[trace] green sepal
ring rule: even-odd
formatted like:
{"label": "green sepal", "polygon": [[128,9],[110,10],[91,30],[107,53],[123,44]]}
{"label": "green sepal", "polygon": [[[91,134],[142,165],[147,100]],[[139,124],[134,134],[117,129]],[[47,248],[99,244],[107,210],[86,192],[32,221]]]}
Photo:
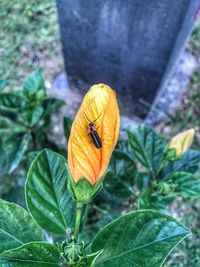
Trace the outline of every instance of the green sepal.
{"label": "green sepal", "polygon": [[157,192],[164,196],[169,195],[169,194],[174,192],[175,188],[175,185],[171,182],[162,182],[164,181],[157,183],[154,188],[155,193]]}
{"label": "green sepal", "polygon": [[86,178],[82,178],[82,179],[75,183],[73,179],[70,174],[67,164],[66,165],[66,166],[68,170],[69,177],[68,182],[68,190],[75,201],[84,204],[86,204],[92,201],[92,200],[98,193],[103,187],[103,181],[105,177],[105,175],[94,185],[90,184],[90,183]]}
{"label": "green sepal", "polygon": [[89,183],[87,179],[83,178],[76,183],[71,179],[69,179],[68,184],[68,189],[74,200],[80,203],[85,204],[86,204],[92,201],[92,200],[102,188],[102,182],[98,182],[97,184],[93,186]]}
{"label": "green sepal", "polygon": [[61,255],[65,261],[69,266],[79,267],[84,266],[86,266],[86,260],[87,262],[85,251],[85,245],[83,241],[79,242],[76,242],[76,240],[74,236],[72,236],[67,240],[63,241],[62,245],[61,246]]}

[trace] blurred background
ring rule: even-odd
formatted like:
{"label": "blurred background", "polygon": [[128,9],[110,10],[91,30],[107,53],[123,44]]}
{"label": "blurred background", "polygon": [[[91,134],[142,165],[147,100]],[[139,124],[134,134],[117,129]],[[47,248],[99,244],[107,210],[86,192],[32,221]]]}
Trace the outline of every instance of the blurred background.
{"label": "blurred background", "polygon": [[[124,8],[120,17],[116,8],[121,8],[121,3],[117,6],[100,6],[99,2],[92,5],[93,11],[87,7],[90,1],[82,7],[77,0],[69,5],[69,1],[40,0],[14,0],[10,1],[0,0],[0,91],[11,92],[22,87],[24,82],[31,73],[42,69],[44,73],[46,95],[56,103],[55,113],[51,115],[51,126],[43,126],[51,129],[40,145],[34,145],[34,152],[47,146],[66,154],[67,138],[68,134],[67,129],[69,122],[74,116],[85,93],[93,83],[104,82],[116,89],[121,109],[122,128],[128,125],[134,127],[140,123],[145,123],[163,135],[167,139],[184,129],[195,128],[196,132],[194,148],[200,149],[200,22],[199,1],[183,1],[183,6],[173,10],[165,4],[153,7],[146,14],[138,2],[132,11],[139,15],[135,16]],[[193,235],[179,246],[168,260],[166,266],[181,267],[200,267],[200,222],[199,199],[185,200],[179,197],[170,209],[170,213],[191,228]],[[5,172],[0,176],[0,197],[6,199],[17,202],[23,205],[23,185],[28,162],[22,163],[12,175]],[[159,24],[160,16],[156,15],[160,9],[163,24]],[[174,12],[178,15],[176,20],[169,16]],[[37,139],[37,133],[31,133],[33,140]],[[45,102],[43,108],[48,110],[49,103]],[[170,20],[175,26],[172,34]],[[127,1],[127,7],[130,11],[130,1]],[[132,30],[125,31],[126,24]],[[154,21],[149,17],[153,11]],[[64,103],[54,101],[61,98]],[[4,157],[4,153],[0,151],[0,157]],[[2,125],[8,122],[4,121],[0,126],[0,133]],[[33,158],[33,154],[29,154],[30,160]],[[140,21],[140,13],[144,20]],[[98,10],[103,12],[100,17]],[[89,43],[91,33],[92,39],[91,43]],[[1,140],[0,145],[4,137],[0,135]],[[47,120],[48,114],[43,117]],[[142,5],[148,4],[148,0]],[[86,24],[86,28],[80,28]],[[118,40],[122,40],[119,46]],[[177,1],[173,1],[175,6]]]}

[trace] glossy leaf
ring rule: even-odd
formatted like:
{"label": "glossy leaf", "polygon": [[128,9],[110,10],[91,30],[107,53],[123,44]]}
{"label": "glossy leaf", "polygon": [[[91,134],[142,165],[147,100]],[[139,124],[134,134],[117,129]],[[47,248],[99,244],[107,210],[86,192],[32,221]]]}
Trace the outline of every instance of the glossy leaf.
{"label": "glossy leaf", "polygon": [[163,179],[168,179],[173,173],[178,172],[185,172],[194,173],[197,171],[200,160],[200,152],[198,151],[192,150],[188,150],[179,160],[173,161],[168,162],[164,167],[162,172],[160,176]]}
{"label": "glossy leaf", "polygon": [[116,149],[127,154],[130,158],[134,159],[134,154],[133,156],[132,150],[130,146],[130,144],[128,140],[118,140],[118,142],[116,146]]}
{"label": "glossy leaf", "polygon": [[27,104],[26,100],[24,98],[17,94],[13,93],[1,93],[0,96],[0,109],[6,110],[9,111],[16,111],[20,109],[25,107]]}
{"label": "glossy leaf", "polygon": [[0,116],[0,134],[1,138],[8,137],[10,135],[15,132],[21,132],[27,130],[23,126],[14,122],[9,119],[2,116]]}
{"label": "glossy leaf", "polygon": [[133,188],[134,180],[136,173],[136,167],[134,161],[125,153],[118,150],[115,150],[112,156],[109,166],[105,181],[104,182],[104,189],[112,195],[119,198],[125,198],[125,199],[129,197],[133,194]]}
{"label": "glossy leaf", "polygon": [[167,206],[171,204],[173,202],[174,198],[175,197],[169,196],[164,196],[158,193],[152,193],[150,190],[146,189],[140,194],[139,199],[139,209],[147,209],[156,210],[160,212],[164,213],[168,212],[166,210]]}
{"label": "glossy leaf", "polygon": [[48,116],[58,111],[65,103],[65,101],[59,99],[53,98],[48,98],[46,99],[45,99],[43,104],[45,112],[44,116]]}
{"label": "glossy leaf", "polygon": [[40,91],[41,91],[41,98],[44,97],[45,86],[44,81],[43,72],[40,70],[33,72],[26,80],[23,87],[25,94],[27,94],[29,96],[34,95]]}
{"label": "glossy leaf", "polygon": [[36,157],[40,152],[41,151],[31,151],[27,153],[27,157],[30,163],[30,166],[31,164]]}
{"label": "glossy leaf", "polygon": [[135,179],[135,183],[139,190],[142,191],[148,188],[149,186],[150,181],[150,177],[149,177],[148,173],[144,172],[137,172],[137,175]]}
{"label": "glossy leaf", "polygon": [[0,149],[0,153],[2,153],[2,156],[0,161],[2,162],[2,160],[4,164],[0,163],[0,169],[1,173],[7,174],[11,174],[18,166],[23,158],[26,151],[28,147],[31,137],[30,133],[18,132],[17,132],[13,134],[4,139],[4,141],[1,145]]}
{"label": "glossy leaf", "polygon": [[49,266],[55,267],[59,267],[60,265],[60,255],[59,251],[54,245],[44,242],[32,242],[19,247],[18,248],[6,251],[4,253],[0,254],[0,266],[19,267],[17,266],[30,267],[51,267]]}
{"label": "glossy leaf", "polygon": [[36,106],[34,107],[28,107],[20,111],[19,116],[20,114],[20,120],[26,124],[28,126],[32,127],[39,122],[39,121],[42,117],[44,112],[44,110],[42,106]]}
{"label": "glossy leaf", "polygon": [[[120,216],[120,212],[113,211],[113,209],[108,211],[107,211],[100,207],[101,212],[95,217],[96,216],[92,216],[92,220],[94,220],[94,221],[83,228],[83,230],[80,234],[79,236],[80,240],[85,240],[83,241],[88,245],[95,236],[97,232],[109,223]],[[90,210],[90,212],[91,214],[95,214],[95,210]]]}
{"label": "glossy leaf", "polygon": [[176,187],[175,188],[175,192],[177,192],[184,196],[189,197],[199,197],[200,195],[200,178],[198,178],[193,174],[185,172],[176,172],[178,173],[174,173],[169,179]]}
{"label": "glossy leaf", "polygon": [[26,200],[28,208],[33,217],[38,223],[41,227],[50,232],[61,235],[65,235],[66,231],[66,228],[70,227],[73,225],[75,213],[75,206],[74,202],[68,192],[67,187],[67,183],[68,173],[66,167],[66,159],[62,156],[50,150],[45,149],[36,157],[31,166],[29,170],[26,185]]}
{"label": "glossy leaf", "polygon": [[[0,174],[3,175],[7,174],[8,172],[7,157],[6,152],[2,149],[0,149]],[[2,147],[2,140],[0,140],[0,147]]]}
{"label": "glossy leaf", "polygon": [[131,147],[132,148],[132,152],[141,164],[156,173],[164,157],[164,144],[160,136],[153,131],[152,129],[145,126],[139,126],[138,129],[132,132],[131,130],[127,128],[126,130],[128,135],[128,139]]}
{"label": "glossy leaf", "polygon": [[39,241],[43,240],[41,227],[39,227],[28,213],[28,212],[19,206],[15,204],[0,200],[0,253],[6,250],[12,249],[22,245],[28,242],[35,241]]}
{"label": "glossy leaf", "polygon": [[0,92],[4,90],[8,84],[8,81],[6,79],[2,79],[1,81],[0,79]]}
{"label": "glossy leaf", "polygon": [[98,233],[92,243],[92,252],[103,250],[102,252],[95,262],[94,266],[99,267],[141,267],[160,267],[174,247],[189,234],[189,231],[180,223],[170,216],[159,213],[155,211],[145,210],[141,211],[133,212],[122,216],[109,224]]}
{"label": "glossy leaf", "polygon": [[67,141],[69,140],[69,138],[71,130],[72,123],[72,119],[68,117],[65,117],[63,120],[63,124],[65,136]]}
{"label": "glossy leaf", "polygon": [[87,255],[87,267],[93,267],[95,263],[95,262],[98,257],[102,252],[103,251],[98,251],[92,254]]}

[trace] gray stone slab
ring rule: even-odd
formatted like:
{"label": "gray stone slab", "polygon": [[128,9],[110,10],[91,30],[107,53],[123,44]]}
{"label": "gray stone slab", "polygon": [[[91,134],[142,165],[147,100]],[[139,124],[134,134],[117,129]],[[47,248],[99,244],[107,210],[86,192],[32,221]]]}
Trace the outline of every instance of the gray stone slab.
{"label": "gray stone slab", "polygon": [[57,0],[61,33],[65,63],[70,83],[74,84],[85,92],[92,84],[101,82],[106,83],[117,90],[123,114],[129,114],[136,112],[143,116],[147,115],[148,109],[141,102],[152,103],[157,95],[165,86],[170,76],[177,61],[180,52],[183,48],[191,29],[195,19],[195,15],[200,5],[200,0],[114,0]]}

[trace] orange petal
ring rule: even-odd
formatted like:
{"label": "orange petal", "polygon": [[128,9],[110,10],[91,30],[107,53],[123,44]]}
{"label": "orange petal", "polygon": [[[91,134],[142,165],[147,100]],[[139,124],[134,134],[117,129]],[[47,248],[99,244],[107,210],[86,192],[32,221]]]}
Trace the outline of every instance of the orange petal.
{"label": "orange petal", "polygon": [[[73,122],[68,147],[69,168],[73,179],[76,182],[85,177],[93,186],[104,174],[108,166],[112,152],[116,144],[119,133],[119,126],[120,122],[118,105],[115,92],[108,86],[104,84],[99,84],[91,87],[86,95],[78,112]],[[95,127],[98,134],[102,141],[102,146],[99,150],[95,147],[88,133],[88,127],[89,121],[95,121]]]}

